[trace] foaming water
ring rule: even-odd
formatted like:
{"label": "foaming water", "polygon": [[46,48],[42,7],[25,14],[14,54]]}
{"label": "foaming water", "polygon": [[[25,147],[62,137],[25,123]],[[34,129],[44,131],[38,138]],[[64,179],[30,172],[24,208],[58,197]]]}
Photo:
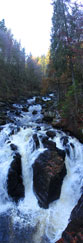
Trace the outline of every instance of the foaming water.
{"label": "foaming water", "polygon": [[[51,128],[51,130],[57,134],[53,139],[49,138],[56,143],[57,148],[61,149],[66,151],[65,163],[67,171],[67,174],[64,179],[61,190],[60,198],[50,204],[48,209],[44,209],[39,207],[37,199],[33,190],[33,170],[32,166],[38,156],[46,150],[43,146],[41,137],[45,135],[48,128],[48,126],[41,125],[39,130],[37,132],[36,128],[38,124],[36,123],[30,128],[30,120],[32,123],[33,117],[33,112],[35,109],[38,113],[36,120],[41,112],[41,105],[35,106],[30,107],[29,110],[31,118],[29,116],[29,127],[27,128],[20,127],[19,131],[16,132],[15,125],[12,125],[15,132],[11,133],[11,124],[3,126],[3,128],[0,133],[0,173],[1,171],[0,180],[0,213],[7,212],[10,208],[12,221],[14,225],[19,224],[19,227],[24,227],[29,225],[35,228],[33,236],[33,243],[41,243],[44,236],[46,236],[50,243],[54,243],[61,238],[62,233],[66,227],[72,210],[77,203],[81,195],[81,189],[83,185],[83,156],[82,158],[83,150],[83,146],[78,140],[67,135],[64,132],[55,130]],[[23,182],[25,190],[25,195],[24,199],[20,200],[16,206],[9,197],[7,191],[7,182],[8,172],[10,167],[13,160],[13,157],[15,153],[11,148],[11,144],[17,145],[17,150],[21,156],[22,168],[22,174]],[[36,132],[39,142],[39,146],[36,148],[35,142],[33,136]],[[26,115],[23,114],[23,118],[19,118],[23,125],[23,119],[27,120],[25,118],[29,115],[28,111]],[[67,141],[63,144],[63,137],[67,137]],[[33,100],[30,101],[33,102]]]}
{"label": "foaming water", "polygon": [[8,124],[7,127],[6,125],[2,131],[1,130],[0,137],[0,211],[1,213],[5,211],[11,207],[11,201],[9,204],[9,198],[7,192],[7,179],[8,171],[10,167],[11,161],[12,163],[13,156],[12,151],[11,151],[9,143],[8,144],[9,139],[8,134],[9,136],[10,130]]}
{"label": "foaming water", "polygon": [[19,208],[24,207],[24,210],[26,207],[26,210],[39,209],[38,203],[34,193],[33,192],[33,171],[32,166],[35,160],[41,152],[42,153],[45,149],[44,150],[43,146],[38,149],[35,149],[34,151],[34,142],[33,137],[34,131],[30,128],[28,128],[25,130],[22,128],[17,135],[13,135],[12,138],[12,142],[16,145],[18,146],[18,150],[21,155],[22,159],[22,170],[23,182],[25,189],[25,196],[24,201],[20,202]]}

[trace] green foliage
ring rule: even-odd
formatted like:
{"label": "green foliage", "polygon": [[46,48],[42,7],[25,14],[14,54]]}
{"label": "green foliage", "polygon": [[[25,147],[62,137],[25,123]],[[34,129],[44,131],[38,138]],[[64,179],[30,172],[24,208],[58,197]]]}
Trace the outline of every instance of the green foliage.
{"label": "green foliage", "polygon": [[[81,110],[81,96],[80,94],[81,92],[79,84],[77,80],[75,80],[75,85],[71,85],[69,88],[69,89],[66,94],[65,98],[63,102],[61,102],[62,116],[63,117],[67,118],[71,117],[72,120],[74,118],[72,117],[77,117],[77,115],[79,111],[79,106]],[[76,89],[76,93],[78,102],[77,110],[76,110],[75,95],[74,97],[75,93],[75,89]]]}
{"label": "green foliage", "polygon": [[22,49],[20,42],[18,42],[14,39],[12,34],[11,31],[6,28],[4,19],[3,21],[0,21],[0,97],[5,98],[12,97],[16,97],[24,95],[27,96],[28,94],[29,93],[34,91],[35,90],[39,91],[40,87],[41,81],[42,76],[40,64],[39,66],[38,61],[31,56],[26,56],[24,47]]}
{"label": "green foliage", "polygon": [[[83,60],[83,54],[82,47],[83,49],[82,42],[83,44],[82,27],[82,11],[76,3],[71,8],[70,5],[71,1],[63,0],[54,0],[53,3],[53,13],[52,22],[51,41],[50,61],[50,69],[52,68],[54,69],[56,73],[56,77],[61,77],[64,72],[68,72],[68,79],[70,75],[71,79],[72,79],[72,72],[74,77],[74,78],[80,79],[79,80],[83,78],[82,64]],[[80,74],[80,78],[79,78],[79,74]]]}
{"label": "green foliage", "polygon": [[74,105],[75,107],[74,100],[74,90],[72,86],[71,86],[69,90],[66,95],[65,100],[62,104],[62,115],[63,117],[67,117],[70,116],[73,111]]}
{"label": "green foliage", "polygon": [[[80,110],[82,114],[82,103],[83,95],[82,91],[83,87],[83,67],[82,69],[83,63],[83,30],[82,25],[83,17],[82,8],[80,8],[78,4],[74,3],[71,4],[71,1],[63,0],[53,0],[53,14],[52,21],[51,42],[50,58],[49,69],[49,78],[53,84],[53,87],[57,90],[57,95],[59,103],[59,108],[62,112],[62,116],[66,118],[71,124],[71,120],[76,123],[76,119],[78,119],[79,113]],[[55,83],[56,86],[54,86]]]}

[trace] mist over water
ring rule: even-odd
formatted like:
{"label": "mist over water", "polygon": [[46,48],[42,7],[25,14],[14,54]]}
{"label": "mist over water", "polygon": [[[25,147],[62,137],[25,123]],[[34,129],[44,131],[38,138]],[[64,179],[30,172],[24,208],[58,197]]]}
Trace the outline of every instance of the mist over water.
{"label": "mist over water", "polygon": [[[34,106],[35,98],[31,99],[32,100],[27,100],[27,104],[29,104],[29,110],[26,112],[21,111],[21,117],[15,117],[15,122],[12,124],[10,123],[3,126],[0,132],[0,215],[9,215],[11,219],[11,223],[15,228],[17,224],[21,230],[25,228],[33,228],[32,237],[32,242],[37,243],[47,242],[54,243],[61,238],[62,233],[66,227],[68,223],[72,209],[74,208],[78,201],[81,195],[81,189],[83,185],[83,159],[82,155],[83,151],[83,146],[77,139],[67,135],[69,141],[64,145],[61,137],[66,136],[65,132],[54,129],[50,126],[42,123],[42,116],[41,112],[42,108],[40,104]],[[32,166],[37,158],[38,158],[39,154],[44,152],[48,148],[44,148],[41,137],[44,136],[49,129],[56,132],[56,137],[48,139],[56,142],[56,147],[62,150],[66,151],[65,163],[67,171],[67,173],[64,178],[59,199],[49,204],[49,208],[47,209],[40,208],[37,198],[33,190],[33,168]],[[12,162],[15,152],[11,148],[10,144],[14,144],[17,148],[18,153],[21,155],[22,170],[23,186],[24,184],[25,194],[24,198],[20,200],[16,205],[9,196],[7,190],[7,184],[8,172]],[[37,148],[34,141],[33,136],[36,132],[39,142],[39,147]],[[33,114],[34,109],[38,113]],[[41,120],[40,125],[38,122],[39,118]],[[27,237],[25,243],[29,242]],[[17,124],[19,124],[19,129],[17,129]],[[17,107],[16,103],[13,105]],[[38,125],[39,129],[37,130]]]}

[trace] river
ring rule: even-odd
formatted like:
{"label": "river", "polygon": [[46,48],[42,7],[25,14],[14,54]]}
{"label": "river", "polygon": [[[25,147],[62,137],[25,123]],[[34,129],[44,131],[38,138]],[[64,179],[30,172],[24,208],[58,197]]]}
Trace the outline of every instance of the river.
{"label": "river", "polygon": [[[41,110],[42,112],[42,106],[35,103],[35,97],[31,99],[28,99],[26,103],[26,107],[28,107],[27,112],[24,112],[22,104],[13,104],[12,107],[20,110],[20,116],[12,115],[10,109],[8,112],[8,116],[13,116],[13,123],[8,123],[0,127],[0,242],[11,243],[30,243],[54,243],[61,238],[62,233],[66,227],[68,223],[72,209],[74,208],[78,201],[81,195],[81,189],[83,185],[83,145],[75,138],[67,134],[68,140],[67,144],[63,144],[62,137],[66,137],[66,133],[53,128],[51,125],[45,124],[42,120],[43,116]],[[49,139],[56,143],[56,147],[66,152],[65,162],[67,173],[64,178],[59,199],[50,203],[48,209],[41,208],[38,203],[38,200],[34,192],[33,187],[33,165],[38,156],[46,150],[43,145],[41,138],[45,136],[46,132],[50,130],[56,133],[54,137]],[[15,153],[15,151],[11,149],[11,144],[15,145],[18,152],[21,156],[22,176],[25,194],[24,198],[20,199],[16,204],[8,194],[7,186],[8,172],[11,166]],[[38,139],[40,147],[36,148],[33,137],[34,134],[37,134]],[[42,99],[46,102],[47,98]],[[48,99],[51,99],[51,95]]]}

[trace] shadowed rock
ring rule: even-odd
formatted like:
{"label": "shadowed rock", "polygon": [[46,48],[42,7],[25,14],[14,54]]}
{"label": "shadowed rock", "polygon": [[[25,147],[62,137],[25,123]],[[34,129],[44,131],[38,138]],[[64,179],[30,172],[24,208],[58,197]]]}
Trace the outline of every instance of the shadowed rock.
{"label": "shadowed rock", "polygon": [[68,142],[68,137],[66,136],[62,136],[61,139],[62,143],[63,141],[63,146],[66,146]]}
{"label": "shadowed rock", "polygon": [[32,114],[35,115],[37,114],[37,110],[33,110]]}
{"label": "shadowed rock", "polygon": [[7,186],[7,190],[10,197],[16,202],[18,202],[18,200],[24,197],[24,187],[22,177],[21,159],[21,157],[19,153],[16,153],[13,160],[11,164],[11,166],[8,173]]}
{"label": "shadowed rock", "polygon": [[17,146],[14,144],[10,144],[10,146],[13,151],[17,150]]}
{"label": "shadowed rock", "polygon": [[34,133],[33,138],[37,149],[39,146],[39,142],[37,134],[35,134]]}
{"label": "shadowed rock", "polygon": [[83,241],[83,193],[77,204],[74,208],[71,213],[70,220],[70,221],[67,227],[64,232],[63,231],[62,238],[58,241],[56,242],[59,243],[82,243]]}
{"label": "shadowed rock", "polygon": [[[47,146],[48,150],[44,151],[44,153],[40,154],[38,158],[36,160],[33,166],[33,184],[34,190],[37,196],[39,204],[42,207],[47,208],[50,202],[59,198],[61,190],[61,186],[63,181],[63,179],[66,174],[66,170],[64,162],[65,155],[64,151],[59,150],[56,148],[56,144],[54,142],[50,141],[47,140]],[[48,143],[51,142],[53,143]],[[46,142],[45,145],[46,147]]]}
{"label": "shadowed rock", "polygon": [[22,110],[24,112],[28,112],[28,108],[27,107],[23,107]]}
{"label": "shadowed rock", "polygon": [[46,135],[49,137],[54,138],[56,135],[57,134],[53,131],[50,130],[46,132]]}

